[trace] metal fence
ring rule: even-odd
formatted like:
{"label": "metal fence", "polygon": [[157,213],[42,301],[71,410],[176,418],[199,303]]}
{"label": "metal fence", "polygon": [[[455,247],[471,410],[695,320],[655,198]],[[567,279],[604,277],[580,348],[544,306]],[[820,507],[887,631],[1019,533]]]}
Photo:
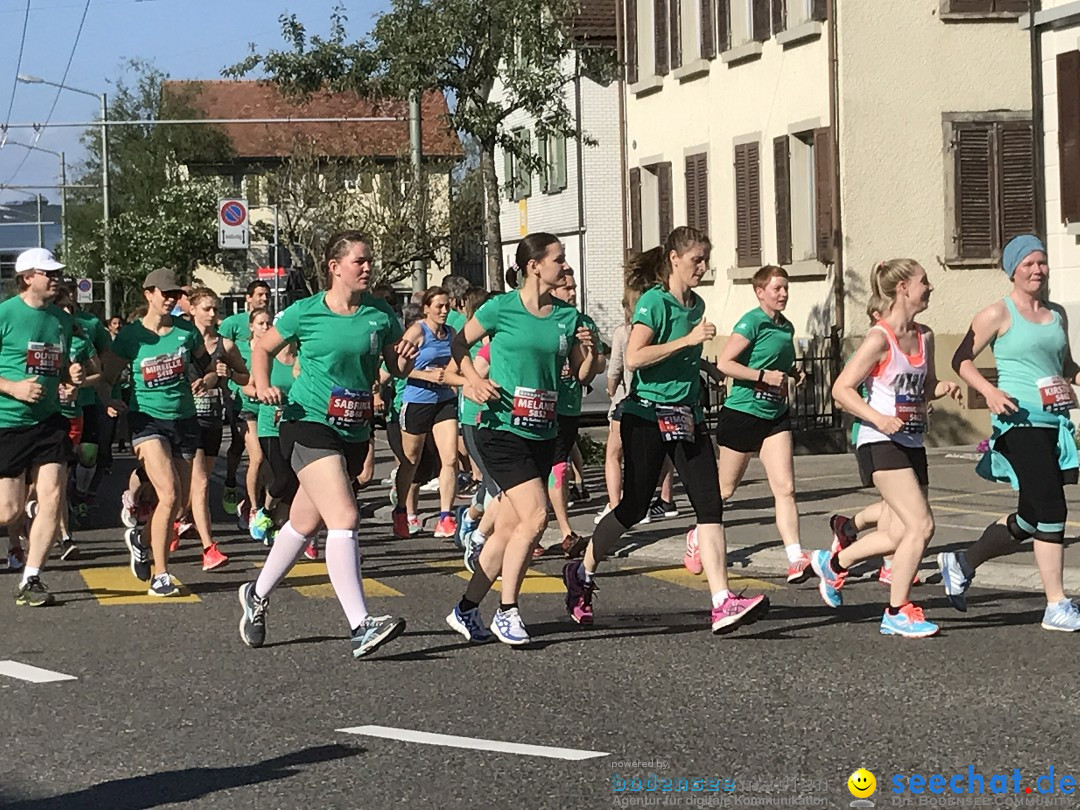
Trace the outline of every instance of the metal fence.
{"label": "metal fence", "polygon": [[791,402],[792,427],[794,431],[830,430],[842,427],[842,415],[832,399],[831,389],[840,368],[839,357],[839,339],[828,339],[813,352],[798,359],[795,364],[806,375],[801,385],[794,387]]}

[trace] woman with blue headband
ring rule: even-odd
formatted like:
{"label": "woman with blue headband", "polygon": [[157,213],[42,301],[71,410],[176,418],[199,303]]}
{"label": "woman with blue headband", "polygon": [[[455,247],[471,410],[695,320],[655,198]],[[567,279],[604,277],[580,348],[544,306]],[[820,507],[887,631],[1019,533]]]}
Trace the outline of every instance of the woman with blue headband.
{"label": "woman with blue headband", "polygon": [[[971,547],[958,553],[946,552],[937,555],[948,600],[957,610],[966,611],[966,592],[981,562],[1015,551],[1022,541],[1033,538],[1034,553],[1047,600],[1041,627],[1048,630],[1080,631],[1080,609],[1064,595],[1063,578],[1064,550],[1063,542],[1067,511],[1064,484],[1076,482],[1078,461],[1069,411],[1077,406],[1072,392],[1080,369],[1072,358],[1068,341],[1068,328],[1065,309],[1047,299],[1048,260],[1045,245],[1034,235],[1020,235],[1011,240],[1003,250],[1002,267],[1014,285],[1007,296],[978,313],[953,359],[953,367],[962,379],[983,395],[992,414],[990,448],[978,465],[979,475],[990,480],[1009,482],[1019,492],[1017,511],[991,524]],[[996,385],[987,380],[976,367],[974,360],[987,345],[991,345],[999,374]]]}

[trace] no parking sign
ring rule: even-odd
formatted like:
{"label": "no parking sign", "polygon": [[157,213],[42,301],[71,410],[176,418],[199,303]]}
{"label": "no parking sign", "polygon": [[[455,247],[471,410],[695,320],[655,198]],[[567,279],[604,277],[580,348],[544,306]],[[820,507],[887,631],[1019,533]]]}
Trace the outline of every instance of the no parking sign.
{"label": "no parking sign", "polygon": [[249,229],[247,200],[238,198],[228,198],[219,200],[218,211],[218,239],[219,248],[226,249],[246,249],[249,245]]}
{"label": "no parking sign", "polygon": [[88,278],[81,278],[76,281],[77,299],[77,303],[82,304],[88,304],[93,302],[93,287],[92,280]]}

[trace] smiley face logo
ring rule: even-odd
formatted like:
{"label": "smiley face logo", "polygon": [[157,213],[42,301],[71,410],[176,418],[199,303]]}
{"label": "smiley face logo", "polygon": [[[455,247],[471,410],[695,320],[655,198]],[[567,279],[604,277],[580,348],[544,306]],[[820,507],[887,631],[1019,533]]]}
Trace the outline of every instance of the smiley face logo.
{"label": "smiley face logo", "polygon": [[854,797],[862,799],[869,797],[876,791],[876,779],[872,773],[863,767],[850,774],[847,784],[850,792]]}

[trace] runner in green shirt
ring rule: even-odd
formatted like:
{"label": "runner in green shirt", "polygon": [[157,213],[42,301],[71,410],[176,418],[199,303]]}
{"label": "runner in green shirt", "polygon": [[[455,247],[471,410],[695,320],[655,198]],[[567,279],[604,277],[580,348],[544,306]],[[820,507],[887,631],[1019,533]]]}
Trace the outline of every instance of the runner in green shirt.
{"label": "runner in green shirt", "polygon": [[783,313],[788,301],[788,273],[780,267],[766,265],[753,276],[752,283],[759,306],[739,319],[717,362],[718,369],[733,380],[731,392],[722,408],[717,435],[721,494],[726,502],[738,488],[753,454],[759,455],[774,496],[776,524],[789,562],[787,581],[792,584],[800,583],[811,577],[810,558],[801,546],[799,514],[795,498],[792,432],[789,410],[789,385],[800,377],[795,366],[794,327]]}
{"label": "runner in green shirt", "polygon": [[564,567],[567,610],[577,623],[593,623],[594,572],[623,534],[645,517],[665,461],[670,457],[688,493],[698,521],[696,540],[712,597],[711,631],[721,633],[757,614],[768,604],[764,596],[744,597],[728,590],[723,512],[716,469],[716,460],[700,407],[700,364],[703,344],[715,337],[716,327],[705,319],[703,300],[694,292],[708,268],[711,245],[708,235],[683,225],[668,235],[663,250],[651,251],[630,264],[627,275],[628,286],[643,290],[631,320],[631,331],[625,353],[625,364],[633,373],[630,392],[624,401],[621,427],[624,455],[622,501],[600,521],[581,563],[571,562]]}
{"label": "runner in green shirt", "polygon": [[[294,345],[287,343],[273,359],[270,380],[271,387],[277,388],[282,394],[282,403],[275,405],[261,404],[257,421],[257,433],[261,454],[264,460],[263,471],[265,477],[266,497],[265,507],[261,507],[252,522],[251,532],[253,539],[261,540],[267,545],[271,545],[277,532],[288,520],[289,511],[299,485],[296,475],[281,448],[279,426],[295,375],[297,356]],[[244,391],[254,393],[254,389],[249,385]],[[310,543],[305,552],[315,548]],[[308,559],[313,559],[318,555],[308,554]]]}
{"label": "runner in green shirt", "polygon": [[[559,377],[568,357],[572,373],[582,380],[591,379],[597,355],[592,336],[576,309],[552,295],[563,282],[568,268],[562,243],[552,234],[537,233],[526,236],[517,246],[516,261],[522,277],[517,290],[493,298],[481,306],[454,340],[453,356],[468,383],[466,393],[484,404],[478,434],[479,450],[512,515],[511,519],[499,522],[480,555],[478,565],[463,599],[446,618],[449,625],[472,642],[488,641],[490,635],[482,622],[478,606],[498,575],[502,575],[502,600],[490,628],[501,642],[518,647],[531,641],[516,605],[533,548],[546,528],[546,482],[554,458]],[[488,380],[479,376],[469,357],[469,349],[486,335],[490,336],[491,369]]]}
{"label": "runner in green shirt", "polygon": [[[15,602],[21,606],[45,606],[55,601],[39,577],[58,531],[71,444],[68,435],[68,421],[61,415],[59,390],[61,383],[81,384],[84,374],[82,367],[69,361],[73,329],[71,317],[54,304],[63,267],[48,250],[37,248],[25,251],[17,257],[15,267],[18,294],[0,303],[0,505],[0,524],[9,526],[9,567],[23,570]],[[28,480],[36,489],[39,504],[37,518],[30,524],[28,553],[22,551],[15,528],[26,502]]]}
{"label": "runner in green shirt", "polygon": [[291,568],[310,539],[324,524],[327,530],[326,560],[329,577],[351,628],[352,655],[362,657],[404,632],[405,620],[398,617],[369,615],[363,589],[357,540],[358,512],[352,484],[364,465],[370,433],[373,393],[381,360],[397,376],[408,375],[418,347],[402,339],[402,327],[388,303],[369,294],[374,258],[369,240],[359,232],[351,231],[331,235],[324,253],[329,290],[297,302],[284,311],[252,351],[252,374],[258,399],[265,405],[282,405],[282,392],[271,384],[271,360],[289,341],[297,346],[300,372],[293,382],[279,428],[282,453],[290,462],[301,485],[290,508],[289,521],[280,529],[257,581],[242,584],[239,595],[243,610],[240,630],[243,643],[256,648],[264,643],[269,596]]}

